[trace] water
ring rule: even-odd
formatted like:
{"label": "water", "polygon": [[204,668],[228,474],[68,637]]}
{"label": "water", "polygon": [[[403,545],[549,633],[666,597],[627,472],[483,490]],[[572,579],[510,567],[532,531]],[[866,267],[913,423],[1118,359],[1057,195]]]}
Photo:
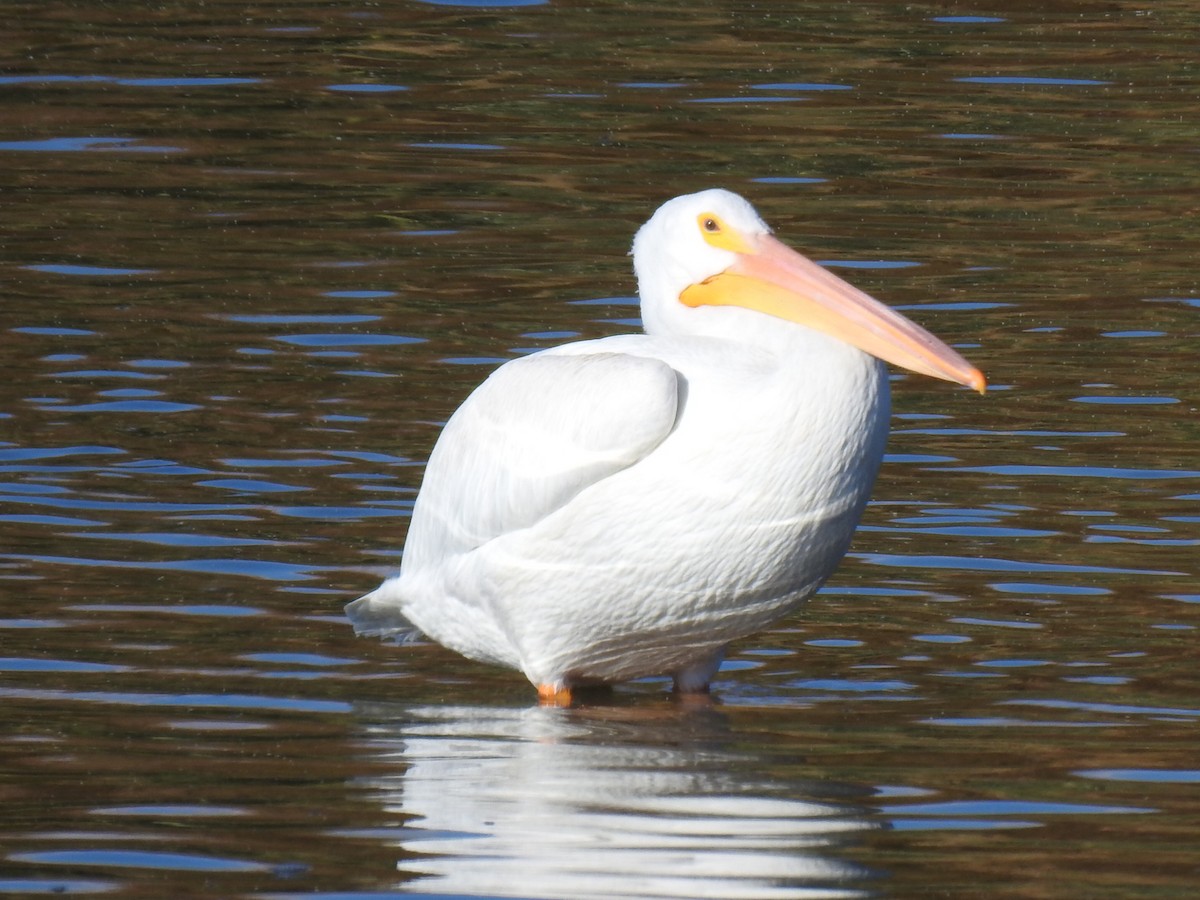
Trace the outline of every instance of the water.
{"label": "water", "polygon": [[[1187,4],[1009,4],[1003,12],[875,3],[572,7],[546,2],[254,6],[10,4],[0,59],[0,278],[3,340],[0,436],[0,894],[275,897],[1191,897],[1200,874],[1196,554],[1200,493],[1193,359],[1200,296],[1195,279],[1195,11]],[[891,452],[850,557],[808,610],[735,647],[707,706],[674,703],[661,682],[638,683],[572,710],[538,709],[521,677],[467,662],[431,644],[401,649],[353,638],[339,609],[397,563],[411,501],[440,423],[496,362],[539,347],[628,330],[637,320],[626,252],[635,227],[667,196],[716,184],[747,194],[782,237],[963,347],[995,385],[986,399],[917,377],[898,378]]]}

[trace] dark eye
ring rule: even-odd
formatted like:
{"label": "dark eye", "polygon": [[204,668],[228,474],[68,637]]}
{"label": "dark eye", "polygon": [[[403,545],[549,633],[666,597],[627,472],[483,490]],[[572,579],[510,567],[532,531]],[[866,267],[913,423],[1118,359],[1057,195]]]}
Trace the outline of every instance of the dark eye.
{"label": "dark eye", "polygon": [[704,230],[710,233],[716,233],[720,231],[720,225],[716,219],[711,217],[706,217],[703,221]]}

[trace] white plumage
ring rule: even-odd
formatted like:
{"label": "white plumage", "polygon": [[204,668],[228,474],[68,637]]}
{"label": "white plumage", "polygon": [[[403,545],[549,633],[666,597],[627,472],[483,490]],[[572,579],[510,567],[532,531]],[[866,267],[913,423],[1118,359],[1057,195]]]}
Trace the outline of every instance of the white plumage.
{"label": "white plumage", "polygon": [[883,364],[863,349],[905,366],[984,390],[983,376],[936,338],[775,240],[747,201],[726,191],[712,190],[669,200],[638,233],[633,250],[646,333],[568,344],[507,363],[494,372],[453,414],[432,452],[411,522],[400,573],[346,609],[359,633],[396,634],[419,631],[466,656],[519,669],[550,699],[566,700],[574,685],[671,674],[681,690],[705,689],[729,642],[765,627],[802,603],[829,577],[849,545],[883,455],[889,415],[888,382]]}

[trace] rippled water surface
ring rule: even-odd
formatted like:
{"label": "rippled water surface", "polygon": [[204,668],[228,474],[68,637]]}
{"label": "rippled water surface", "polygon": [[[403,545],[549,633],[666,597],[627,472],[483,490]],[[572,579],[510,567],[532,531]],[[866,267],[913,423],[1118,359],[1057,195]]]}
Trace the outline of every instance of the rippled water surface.
{"label": "rippled water surface", "polygon": [[[893,3],[595,4],[442,0],[380,4],[8,4],[0,49],[0,797],[0,894],[284,898],[477,897],[1192,897],[1200,880],[1200,626],[1197,218],[1196,13],[1193,3],[1009,3],[998,8]],[[465,661],[431,644],[400,648],[353,638],[340,608],[397,563],[415,490],[440,423],[495,363],[538,348],[636,327],[627,249],[635,227],[666,197],[715,184],[747,194],[782,237],[953,341],[990,375],[989,396],[897,375],[891,451],[849,558],[809,609],[734,647],[711,704],[681,704],[650,680],[567,710],[538,708],[521,676]]]}

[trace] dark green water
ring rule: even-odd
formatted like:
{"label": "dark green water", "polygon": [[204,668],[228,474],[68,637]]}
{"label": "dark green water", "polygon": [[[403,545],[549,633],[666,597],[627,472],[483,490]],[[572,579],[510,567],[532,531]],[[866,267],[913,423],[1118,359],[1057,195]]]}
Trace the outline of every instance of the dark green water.
{"label": "dark green water", "polygon": [[[1193,4],[1009,3],[999,12],[952,4],[540,4],[6,4],[0,54],[0,895],[97,894],[119,897],[791,898],[796,897],[1191,897],[1200,878],[1199,631],[1200,459],[1197,455],[1197,28]],[[785,240],[964,348],[995,386],[985,399],[918,377],[897,378],[891,450],[850,557],[807,611],[734,648],[711,706],[680,706],[652,681],[570,710],[538,709],[524,680],[426,645],[401,649],[354,639],[340,609],[398,562],[411,502],[440,423],[495,363],[539,347],[636,328],[627,250],[635,228],[668,196],[718,184],[746,195]]]}

